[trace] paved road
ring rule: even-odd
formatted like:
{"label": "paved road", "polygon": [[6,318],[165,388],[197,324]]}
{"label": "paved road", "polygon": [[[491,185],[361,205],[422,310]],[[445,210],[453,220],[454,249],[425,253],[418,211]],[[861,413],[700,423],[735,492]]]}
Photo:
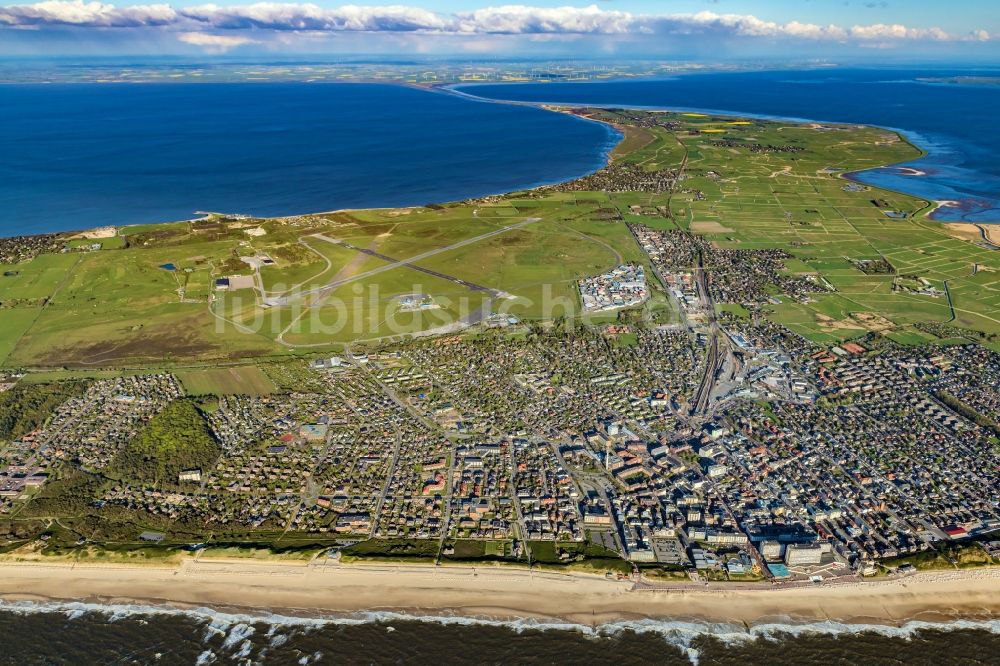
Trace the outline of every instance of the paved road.
{"label": "paved road", "polygon": [[[541,218],[534,217],[474,237],[462,240],[447,246],[427,251],[402,260],[393,258],[371,250],[354,246],[344,241],[321,234],[314,234],[312,237],[373,256],[388,262],[386,265],[358,274],[329,282],[325,285],[302,292],[293,297],[299,299],[315,294],[324,297],[340,286],[376,275],[399,267],[404,266],[463,285],[474,291],[482,291],[498,297],[503,296],[502,292],[415,265],[417,262],[441,253],[460,248],[525,226],[541,220]],[[269,302],[272,306],[287,305],[292,298],[284,296]]]}
{"label": "paved road", "polygon": [[470,282],[465,280],[411,263],[413,260],[399,260],[371,249],[358,247],[343,241],[322,237],[325,241],[334,243],[342,247],[375,257],[387,262],[394,267],[402,266],[462,285],[473,291],[485,292],[495,297],[499,297],[502,293],[497,290]]}

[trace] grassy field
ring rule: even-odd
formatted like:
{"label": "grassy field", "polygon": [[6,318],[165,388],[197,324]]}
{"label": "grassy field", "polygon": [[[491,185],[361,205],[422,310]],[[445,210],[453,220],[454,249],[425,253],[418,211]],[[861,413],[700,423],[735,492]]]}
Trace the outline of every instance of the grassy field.
{"label": "grassy field", "polygon": [[[575,281],[624,261],[646,261],[621,220],[662,228],[687,228],[729,248],[782,248],[795,255],[785,264],[789,273],[820,276],[836,289],[804,303],[782,297],[766,314],[796,332],[819,342],[836,342],[875,330],[904,343],[935,341],[912,327],[918,322],[936,322],[989,334],[1000,332],[1000,254],[962,238],[923,216],[929,203],[902,194],[850,186],[843,173],[918,157],[919,151],[888,130],[858,126],[800,124],[667,113],[657,115],[672,126],[629,128],[612,158],[648,170],[682,170],[676,192],[615,192],[539,190],[474,202],[427,207],[339,212],[293,219],[187,222],[129,227],[95,251],[45,255],[0,270],[0,363],[8,367],[75,368],[129,367],[294,355],[339,349],[346,343],[392,339],[456,324],[488,305],[529,320],[572,313],[579,303]],[[237,379],[214,377],[189,380],[197,392],[214,393],[234,390]],[[856,261],[881,258],[893,264],[895,275],[865,275]],[[400,298],[419,293],[433,299],[434,308],[408,312]],[[240,275],[252,288],[216,291],[215,279]],[[622,127],[630,121],[617,111],[594,111],[594,116]],[[468,283],[504,293],[503,299],[488,299]],[[416,258],[412,263],[435,274],[388,262]],[[258,270],[250,264],[262,257],[272,260]],[[750,146],[779,146],[785,150],[752,150]],[[884,211],[899,211],[904,219],[889,218]],[[742,313],[740,303],[719,306]],[[915,294],[914,284],[934,291]]]}
{"label": "grassy field", "polygon": [[3,270],[0,274],[0,302],[7,302],[12,300],[33,301],[49,297],[84,255],[74,254],[54,254],[40,255],[32,261],[14,266],[2,266]]}
{"label": "grassy field", "polygon": [[258,366],[241,366],[179,371],[175,373],[187,394],[193,396],[213,395],[217,396],[238,394],[256,396],[268,395],[277,391],[277,387]]}
{"label": "grassy field", "polygon": [[[875,166],[918,158],[921,152],[888,130],[867,127],[784,123],[752,120],[738,126],[726,118],[662,113],[662,119],[680,123],[672,132],[659,127],[648,131],[674,137],[686,153],[681,190],[668,199],[673,220],[653,216],[641,221],[651,227],[686,227],[711,239],[717,246],[739,249],[782,248],[795,256],[785,264],[790,273],[819,275],[835,287],[835,292],[817,296],[812,302],[800,303],[784,299],[770,309],[771,318],[818,342],[832,342],[851,338],[875,330],[907,343],[933,340],[933,336],[916,333],[911,325],[917,322],[951,322],[956,326],[989,333],[1000,332],[1000,253],[954,236],[946,226],[926,219],[929,202],[898,193],[852,185],[842,174]],[[682,162],[664,143],[652,142],[623,157],[640,164]],[[856,267],[856,260],[884,258],[894,266],[896,275],[867,275]],[[936,295],[919,294],[899,288],[916,280],[939,291]],[[754,152],[747,145],[788,147],[789,151]],[[641,205],[664,205],[667,197],[651,195]],[[598,113],[605,120],[616,121],[616,112]],[[892,219],[884,211],[900,211],[906,218]]]}
{"label": "grassy field", "polygon": [[533,563],[542,568],[549,568],[553,569],[568,568],[590,571],[610,571],[628,575],[632,570],[632,565],[621,558],[616,552],[608,550],[596,544],[571,542],[565,543],[556,543],[549,541],[534,541],[529,543]]}
{"label": "grassy field", "polygon": [[438,554],[438,540],[422,539],[369,539],[350,546],[342,550],[343,562],[349,562],[363,560],[371,560],[395,562],[433,562]]}
{"label": "grassy field", "polygon": [[40,309],[36,308],[6,308],[0,312],[0,365],[4,362],[12,352],[23,336],[32,325],[40,313]]}

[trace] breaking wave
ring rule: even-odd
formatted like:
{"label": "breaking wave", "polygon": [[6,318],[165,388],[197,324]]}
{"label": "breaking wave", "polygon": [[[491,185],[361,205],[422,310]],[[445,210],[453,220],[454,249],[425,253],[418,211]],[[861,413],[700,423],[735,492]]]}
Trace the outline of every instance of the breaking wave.
{"label": "breaking wave", "polygon": [[832,637],[865,634],[873,634],[888,638],[909,639],[923,631],[986,631],[1000,636],[1000,619],[961,619],[938,622],[911,620],[896,625],[840,622],[830,620],[809,622],[783,621],[746,625],[735,623],[715,623],[693,620],[649,619],[616,621],[591,626],[567,621],[530,619],[502,619],[448,615],[425,615],[386,611],[361,612],[348,615],[315,617],[216,610],[208,607],[188,608],[134,604],[103,604],[84,602],[0,602],[0,612],[23,614],[58,613],[72,620],[93,614],[101,615],[110,622],[161,616],[183,616],[204,624],[204,641],[217,637],[222,643],[204,651],[197,660],[198,665],[214,663],[220,651],[230,657],[246,658],[252,650],[251,637],[260,631],[267,640],[265,650],[282,646],[295,631],[309,631],[336,625],[386,624],[388,632],[393,630],[391,623],[422,622],[456,626],[488,626],[505,628],[515,632],[534,631],[560,631],[575,632],[596,638],[613,636],[625,632],[660,635],[666,643],[679,649],[696,665],[699,659],[697,640],[711,638],[725,645],[739,645],[761,640],[779,640],[807,635]]}

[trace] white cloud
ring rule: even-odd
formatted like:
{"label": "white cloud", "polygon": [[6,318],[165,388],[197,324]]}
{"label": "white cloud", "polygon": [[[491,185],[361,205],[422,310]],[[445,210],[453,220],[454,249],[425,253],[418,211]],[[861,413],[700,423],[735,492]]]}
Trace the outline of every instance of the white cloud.
{"label": "white cloud", "polygon": [[320,7],[314,4],[292,4],[263,2],[245,6],[230,6],[222,7],[211,4],[180,9],[179,13],[184,17],[220,29],[235,29],[258,28],[277,30],[342,31],[399,32],[422,30],[441,30],[447,28],[447,22],[435,13],[424,9],[397,5],[377,7],[349,5],[330,9]]}
{"label": "white cloud", "polygon": [[177,19],[177,12],[168,5],[160,4],[123,7],[97,2],[83,2],[83,0],[48,0],[30,5],[19,5],[0,7],[0,24],[20,26],[68,25],[86,27],[127,27],[160,26],[173,24]]}
{"label": "white cloud", "polygon": [[862,41],[907,40],[921,40],[944,41],[953,39],[953,37],[939,28],[919,29],[897,24],[875,24],[866,26],[854,26],[850,29],[849,33],[852,38]]}
{"label": "white cloud", "polygon": [[720,14],[709,11],[704,11],[694,14],[678,14],[665,17],[664,22],[668,24],[672,23],[681,29],[704,31],[714,31],[730,33],[742,36],[765,37],[772,37],[779,33],[781,29],[778,23],[764,21],[752,15]]}
{"label": "white cloud", "polygon": [[847,31],[840,27],[835,25],[820,26],[813,24],[805,24],[793,21],[784,25],[784,30],[787,35],[791,37],[810,39],[828,39],[840,41],[846,39],[847,35]]}
{"label": "white cloud", "polygon": [[[328,8],[309,3],[262,2],[246,5],[222,6],[211,4],[176,9],[166,4],[119,6],[81,0],[45,0],[37,3],[0,7],[0,26],[27,27],[64,26],[114,28],[160,27],[189,35],[217,36],[220,31],[236,33],[240,31],[314,33],[350,32],[363,33],[463,35],[467,36],[502,35],[528,35],[535,39],[547,36],[617,35],[674,38],[697,35],[708,39],[753,39],[851,42],[860,45],[891,44],[906,41],[988,41],[992,37],[984,30],[974,30],[958,38],[936,27],[919,28],[896,24],[855,25],[847,27],[790,21],[785,23],[763,20],[752,15],[705,11],[683,14],[639,15],[592,5],[584,7],[536,7],[514,4],[443,14],[414,6],[398,5],[375,6],[351,5]],[[233,48],[217,41],[214,48]],[[193,37],[178,37],[188,44]]]}
{"label": "white cloud", "polygon": [[258,42],[247,37],[231,35],[219,35],[206,33],[190,32],[185,32],[178,35],[177,39],[184,43],[200,47],[210,53],[223,53],[240,46]]}
{"label": "white cloud", "polygon": [[452,31],[463,33],[509,34],[624,34],[636,27],[636,17],[626,12],[602,10],[595,5],[582,8],[570,7],[543,8],[520,5],[505,5],[457,13],[451,27]]}

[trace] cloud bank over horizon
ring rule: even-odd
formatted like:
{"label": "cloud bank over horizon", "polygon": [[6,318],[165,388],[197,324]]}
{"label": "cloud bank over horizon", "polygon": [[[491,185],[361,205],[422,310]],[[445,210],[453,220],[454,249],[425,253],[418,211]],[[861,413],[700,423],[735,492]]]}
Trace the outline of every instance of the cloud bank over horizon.
{"label": "cloud bank over horizon", "polygon": [[519,44],[553,42],[568,44],[581,42],[613,53],[634,48],[654,52],[712,39],[715,46],[765,44],[777,49],[790,43],[821,44],[828,50],[889,49],[905,44],[913,46],[935,44],[956,49],[975,43],[996,42],[985,28],[976,28],[959,35],[934,26],[911,26],[893,23],[827,25],[791,20],[784,22],[762,20],[753,15],[715,12],[640,14],[592,6],[537,7],[524,5],[506,5],[446,13],[408,5],[322,7],[315,4],[262,2],[244,5],[222,6],[211,4],[177,7],[167,4],[116,5],[84,0],[45,0],[36,3],[0,6],[0,34],[19,34],[36,39],[52,33],[63,43],[98,38],[111,44],[125,32],[133,42],[145,36],[160,49],[171,44],[217,54],[244,47],[273,51],[318,48],[342,35],[368,35],[369,40],[350,40],[356,45],[385,38],[396,51],[445,51],[508,52]]}

